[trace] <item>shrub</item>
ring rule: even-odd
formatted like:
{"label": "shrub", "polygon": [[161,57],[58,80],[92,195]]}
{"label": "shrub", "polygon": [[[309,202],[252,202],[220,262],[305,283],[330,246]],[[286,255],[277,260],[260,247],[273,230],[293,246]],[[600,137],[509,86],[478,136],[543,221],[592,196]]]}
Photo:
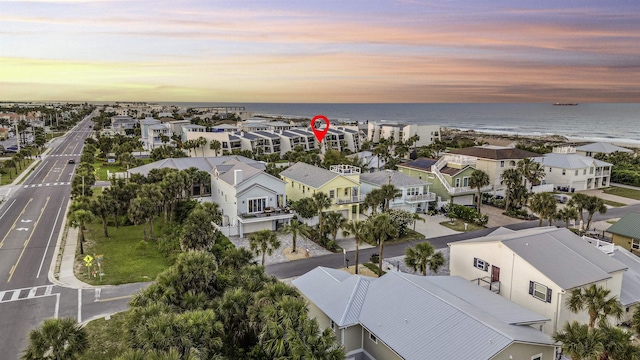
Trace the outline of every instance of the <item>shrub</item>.
{"label": "shrub", "polygon": [[377,253],[375,253],[370,256],[370,262],[375,263],[373,264],[378,264],[379,260],[379,254]]}
{"label": "shrub", "polygon": [[342,250],[343,249],[339,246],[337,242],[333,240],[329,240],[326,244],[326,249],[333,252],[338,252]]}

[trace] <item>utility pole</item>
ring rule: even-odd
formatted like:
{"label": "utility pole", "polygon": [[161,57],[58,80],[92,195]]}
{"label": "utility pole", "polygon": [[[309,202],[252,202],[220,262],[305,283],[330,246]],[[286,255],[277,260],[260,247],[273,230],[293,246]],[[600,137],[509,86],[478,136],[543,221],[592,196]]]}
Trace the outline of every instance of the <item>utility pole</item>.
{"label": "utility pole", "polygon": [[19,153],[20,149],[20,133],[18,131],[18,123],[17,121],[15,122],[14,123],[16,134],[17,150]]}

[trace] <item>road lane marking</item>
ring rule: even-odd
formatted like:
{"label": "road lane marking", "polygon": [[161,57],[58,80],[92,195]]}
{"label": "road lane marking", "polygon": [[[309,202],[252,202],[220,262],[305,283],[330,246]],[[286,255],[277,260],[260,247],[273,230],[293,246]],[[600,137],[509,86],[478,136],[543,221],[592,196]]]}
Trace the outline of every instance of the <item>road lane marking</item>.
{"label": "road lane marking", "polygon": [[81,308],[82,306],[82,289],[78,289],[78,303],[77,322],[80,323],[82,322]]}
{"label": "road lane marking", "polygon": [[124,299],[131,298],[135,295],[127,295],[123,296],[117,297],[102,299],[96,301],[98,302],[105,302],[119,300]]}
{"label": "road lane marking", "polygon": [[59,160],[56,160],[53,165],[47,173],[43,178],[42,180],[46,180],[49,175],[51,172],[55,167],[58,161]]}
{"label": "road lane marking", "polygon": [[97,288],[95,289],[94,302],[98,302],[100,298],[101,292],[101,288]]}
{"label": "road lane marking", "polygon": [[8,211],[12,205],[16,202],[17,199],[14,199],[4,212],[0,217],[0,219],[2,219]]}
{"label": "road lane marking", "polygon": [[[53,227],[46,246],[38,271],[36,278],[39,278],[48,249],[54,232],[54,228],[55,230],[56,228],[59,217],[61,209],[62,211],[62,206],[61,206],[58,211],[54,222]],[[64,198],[63,196],[62,203],[64,203]]]}
{"label": "road lane marking", "polygon": [[27,298],[33,298],[35,296],[36,292],[38,289],[39,288],[35,287],[30,290],[28,296],[27,294]]}
{"label": "road lane marking", "polygon": [[56,301],[54,313],[54,318],[58,318],[59,311],[60,295],[62,294],[58,293],[56,295],[55,293],[56,299]]}
{"label": "road lane marking", "polygon": [[29,204],[33,199],[31,197],[21,212],[16,218],[10,229],[10,231],[8,231],[0,243],[0,247],[1,249],[6,239],[10,233],[15,227],[17,223],[18,219],[20,219],[25,212],[27,207]]}
{"label": "road lane marking", "polygon": [[53,285],[48,285],[45,291],[45,294],[43,295],[47,296],[51,295],[53,289]]}
{"label": "road lane marking", "polygon": [[[33,235],[35,231],[31,231],[30,235],[29,236],[25,242],[22,250],[15,264],[10,271],[10,274],[8,279],[7,282],[10,282],[15,271],[16,270],[19,263],[27,247],[29,242]],[[50,201],[50,197],[47,197],[47,199],[44,205],[41,210],[40,214],[34,224],[33,229],[35,230],[47,206],[49,201]]]}
{"label": "road lane marking", "polygon": [[13,293],[11,298],[10,301],[14,301],[18,299],[20,294],[21,290],[16,290],[18,291],[14,291],[14,293]]}

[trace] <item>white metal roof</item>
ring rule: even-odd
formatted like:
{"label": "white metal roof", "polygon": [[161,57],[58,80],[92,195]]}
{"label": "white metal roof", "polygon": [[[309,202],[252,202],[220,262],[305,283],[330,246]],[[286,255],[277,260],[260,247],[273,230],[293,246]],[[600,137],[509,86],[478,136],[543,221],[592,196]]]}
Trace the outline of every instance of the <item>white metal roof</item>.
{"label": "white metal roof", "polygon": [[543,156],[532,159],[536,162],[540,163],[544,166],[568,169],[582,169],[594,166],[599,167],[608,166],[612,166],[612,164],[589,157],[573,153],[550,153]]}

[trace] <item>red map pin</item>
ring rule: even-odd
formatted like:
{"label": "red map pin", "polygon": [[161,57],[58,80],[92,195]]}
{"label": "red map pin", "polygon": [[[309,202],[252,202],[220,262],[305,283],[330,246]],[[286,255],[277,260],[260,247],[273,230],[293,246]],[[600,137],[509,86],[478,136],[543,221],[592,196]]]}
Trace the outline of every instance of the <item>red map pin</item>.
{"label": "red map pin", "polygon": [[[329,129],[330,123],[326,116],[320,115],[316,115],[311,121],[310,125],[315,136],[318,140],[320,142],[322,142],[325,136]],[[315,124],[316,120],[321,120],[325,122],[325,128],[322,130],[316,129]]]}

